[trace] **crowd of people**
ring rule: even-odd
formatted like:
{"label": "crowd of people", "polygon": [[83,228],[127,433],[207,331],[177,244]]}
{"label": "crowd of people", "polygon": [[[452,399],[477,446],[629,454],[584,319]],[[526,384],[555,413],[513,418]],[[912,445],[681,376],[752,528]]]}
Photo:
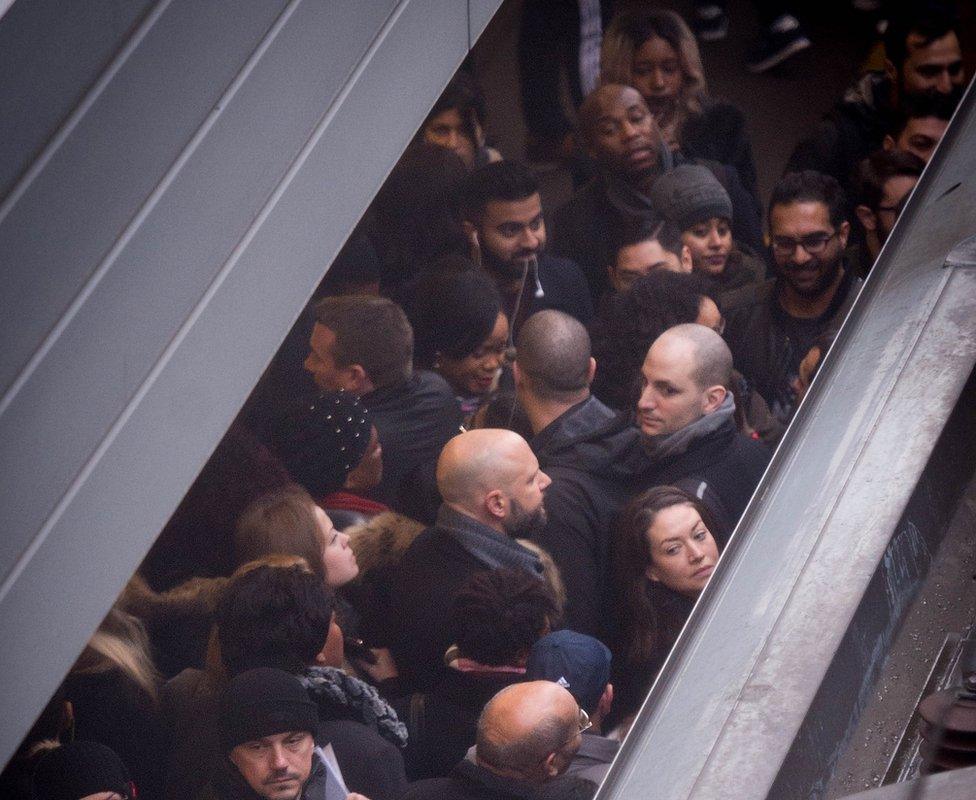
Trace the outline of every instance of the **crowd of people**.
{"label": "crowd of people", "polygon": [[484,101],[472,76],[462,71],[447,88],[324,280],[241,413],[2,775],[3,796],[55,800],[258,799],[273,800],[586,798],[594,794],[727,542],[955,108],[966,81],[955,16],[946,8],[911,2],[891,20],[884,37],[885,69],[862,76],[796,150],[762,210],[753,152],[741,110],[710,97],[696,38],[678,13],[642,4],[620,10],[602,33],[599,79],[578,108],[574,158],[581,182],[562,208],[544,208],[535,170],[488,146]]}

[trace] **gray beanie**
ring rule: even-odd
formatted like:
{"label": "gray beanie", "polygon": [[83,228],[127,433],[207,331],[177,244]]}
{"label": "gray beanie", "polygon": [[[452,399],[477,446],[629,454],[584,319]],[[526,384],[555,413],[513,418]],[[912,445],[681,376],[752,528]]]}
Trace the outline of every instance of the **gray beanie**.
{"label": "gray beanie", "polygon": [[715,217],[732,219],[732,205],[728,193],[709,169],[700,165],[684,164],[675,167],[658,178],[653,185],[650,195],[651,202],[656,212],[672,221],[683,231],[702,221]]}

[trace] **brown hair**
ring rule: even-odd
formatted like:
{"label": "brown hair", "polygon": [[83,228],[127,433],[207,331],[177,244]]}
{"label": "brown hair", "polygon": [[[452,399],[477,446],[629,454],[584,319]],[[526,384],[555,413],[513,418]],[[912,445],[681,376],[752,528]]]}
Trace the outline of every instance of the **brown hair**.
{"label": "brown hair", "polygon": [[238,565],[276,554],[296,556],[303,558],[314,572],[324,578],[324,567],[321,554],[321,545],[318,539],[318,527],[314,514],[314,500],[304,488],[295,483],[283,488],[263,495],[249,505],[238,519],[234,537],[235,561]]}
{"label": "brown hair", "polygon": [[654,561],[647,533],[659,512],[676,505],[691,505],[701,517],[708,531],[715,530],[708,511],[695,497],[676,487],[670,486],[658,486],[647,490],[631,500],[622,513],[614,537],[614,581],[618,597],[617,613],[620,626],[620,641],[626,660],[632,663],[648,661],[665,639],[662,621],[648,593],[646,568]]}
{"label": "brown hair", "polygon": [[378,388],[406,380],[411,378],[414,340],[412,328],[403,310],[387,297],[356,295],[323,298],[315,307],[316,321],[334,333],[333,357],[338,368],[356,364],[360,365],[374,386]]}

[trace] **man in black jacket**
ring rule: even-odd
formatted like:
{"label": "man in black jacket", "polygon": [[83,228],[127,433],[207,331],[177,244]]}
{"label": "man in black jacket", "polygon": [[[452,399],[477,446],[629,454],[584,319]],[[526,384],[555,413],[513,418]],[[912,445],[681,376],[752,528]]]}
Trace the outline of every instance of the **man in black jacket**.
{"label": "man in black jacket", "polygon": [[427,691],[442,675],[445,668],[443,658],[452,636],[445,622],[461,586],[476,571],[505,567],[522,569],[543,578],[542,564],[537,555],[516,542],[515,538],[528,536],[547,519],[542,497],[550,482],[525,440],[513,431],[480,428],[455,437],[445,446],[437,463],[437,486],[443,500],[435,525],[421,533],[406,550],[392,579],[391,618],[396,628],[389,643],[401,676],[408,685]]}
{"label": "man in black jacket", "polygon": [[[614,261],[616,232],[630,224],[650,221],[659,218],[648,195],[658,177],[687,159],[679,153],[673,154],[663,142],[654,119],[641,95],[634,88],[608,83],[591,93],[580,108],[580,127],[588,154],[597,163],[597,176],[577,191],[554,215],[553,249],[558,254],[575,259],[584,271],[593,297],[598,299],[607,288],[606,265]],[[734,168],[709,162],[708,167],[728,192],[733,208],[733,233],[736,240],[756,250],[762,248],[762,232],[756,203],[742,185]]]}
{"label": "man in black jacket", "polygon": [[475,761],[462,760],[448,777],[415,782],[407,792],[403,800],[531,800],[542,786],[555,780],[566,771],[581,743],[581,735],[589,726],[589,722],[569,692],[557,683],[546,681],[535,681],[513,685],[502,690],[486,705],[478,722]]}
{"label": "man in black jacket", "polygon": [[552,555],[565,581],[567,596],[564,626],[575,631],[599,637],[610,612],[610,543],[613,518],[631,490],[622,469],[624,460],[640,448],[638,430],[590,394],[589,388],[596,368],[587,331],[577,320],[555,311],[543,311],[531,316],[519,333],[514,371],[518,400],[535,433],[530,445],[552,481],[544,499],[549,522],[534,535],[535,540]]}
{"label": "man in black jacket", "polygon": [[459,431],[462,414],[452,391],[444,379],[432,372],[413,370],[413,331],[403,311],[389,299],[370,296],[325,297],[315,308],[316,319],[310,339],[310,351],[304,365],[322,392],[342,390],[359,397],[370,412],[383,452],[383,478],[370,497],[406,514],[410,512],[408,479],[436,460],[444,444]]}
{"label": "man in black jacket", "polygon": [[527,166],[511,161],[502,161],[484,166],[468,175],[461,189],[460,209],[463,229],[471,244],[474,256],[495,282],[512,329],[516,330],[531,313],[544,309],[557,309],[588,323],[592,315],[592,303],[585,280],[577,264],[567,258],[557,258],[546,251],[547,236],[538,183]]}
{"label": "man in black jacket", "polygon": [[637,405],[637,416],[650,466],[643,475],[643,483],[646,487],[677,484],[703,501],[723,528],[716,537],[720,539],[734,529],[769,461],[769,453],[763,445],[738,433],[734,419],[734,399],[727,389],[732,369],[732,353],[716,331],[698,324],[683,324],[669,329],[654,341],[642,366],[642,392]]}

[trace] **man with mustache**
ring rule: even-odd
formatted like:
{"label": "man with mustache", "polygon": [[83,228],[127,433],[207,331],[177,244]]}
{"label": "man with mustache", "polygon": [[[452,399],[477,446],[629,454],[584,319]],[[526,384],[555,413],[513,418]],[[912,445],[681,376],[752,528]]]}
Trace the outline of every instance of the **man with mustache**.
{"label": "man with mustache", "polygon": [[774,189],[770,200],[769,228],[776,278],[726,303],[726,335],[737,367],[766,401],[774,415],[783,423],[789,422],[797,402],[793,386],[803,357],[819,338],[838,329],[857,296],[861,283],[844,258],[851,226],[845,218],[847,201],[836,179],[813,170],[786,175]]}
{"label": "man with mustache", "polygon": [[547,234],[538,184],[528,168],[516,162],[504,161],[486,165],[470,174],[462,185],[460,207],[462,228],[471,246],[472,256],[495,281],[512,329],[516,329],[534,312],[545,309],[560,310],[586,323],[592,315],[592,303],[580,268],[568,259],[555,257],[546,252]]}
{"label": "man with mustache", "polygon": [[[608,288],[606,265],[613,262],[615,255],[615,232],[635,224],[661,221],[650,199],[650,192],[658,177],[688,160],[679,152],[674,153],[663,143],[660,132],[643,98],[635,88],[616,84],[606,84],[588,95],[579,112],[580,129],[587,153],[596,164],[597,173],[591,181],[579,189],[557,213],[554,222],[554,251],[578,261],[586,275],[592,297],[599,298]],[[758,213],[754,201],[742,185],[734,168],[707,161],[706,165],[724,186],[732,201],[735,238],[758,250],[762,244]]]}

